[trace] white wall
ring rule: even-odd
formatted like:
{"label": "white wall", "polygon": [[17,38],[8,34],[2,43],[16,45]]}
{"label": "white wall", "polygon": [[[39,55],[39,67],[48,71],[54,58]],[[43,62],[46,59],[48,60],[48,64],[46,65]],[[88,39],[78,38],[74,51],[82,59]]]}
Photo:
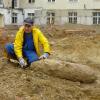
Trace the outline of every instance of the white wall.
{"label": "white wall", "polygon": [[[35,24],[39,24],[39,25],[47,23],[46,22],[46,18],[45,20],[43,16],[45,16],[45,15],[44,11],[40,8],[41,9],[24,9],[24,19],[28,17],[28,13],[34,13],[36,15],[35,20]],[[43,12],[42,13],[42,11],[43,11]]]}
{"label": "white wall", "polygon": [[4,19],[5,25],[10,25],[11,23],[11,11],[6,9],[5,13],[4,14]]}
{"label": "white wall", "polygon": [[2,7],[0,10],[0,14],[4,15],[3,16],[3,23],[4,25],[8,23],[9,23],[9,19],[8,21],[9,17],[8,13],[6,9],[2,9]]}
{"label": "white wall", "polygon": [[24,13],[23,11],[24,15],[24,18],[27,18],[28,17],[28,13],[35,13],[35,9],[24,9]]}
{"label": "white wall", "polygon": [[[7,25],[11,25],[12,23],[12,12],[14,12],[18,14],[18,23],[15,25],[22,25],[23,23],[23,17],[22,12],[23,11],[15,10],[11,11],[13,10],[3,9],[2,13],[4,14],[4,24]],[[0,8],[0,10],[1,10],[1,9]]]}
{"label": "white wall", "polygon": [[[86,7],[86,9],[100,9],[100,0],[78,0],[78,2],[70,2],[69,0],[55,0],[55,2],[51,2],[52,3],[48,2],[48,0],[43,0],[43,2],[42,3],[40,2],[42,8],[44,8],[44,9],[85,9],[84,7]],[[41,1],[41,0],[40,0]],[[39,2],[38,3],[39,3]],[[36,5],[35,6],[36,6]]]}
{"label": "white wall", "polygon": [[23,21],[24,17],[22,13],[22,11],[17,11],[18,13],[18,23],[16,24],[21,25],[23,25]]}

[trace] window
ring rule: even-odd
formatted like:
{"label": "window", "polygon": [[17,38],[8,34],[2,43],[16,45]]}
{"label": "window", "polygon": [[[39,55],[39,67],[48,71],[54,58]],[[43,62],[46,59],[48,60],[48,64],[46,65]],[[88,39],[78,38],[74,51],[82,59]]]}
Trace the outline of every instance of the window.
{"label": "window", "polygon": [[0,0],[0,5],[3,4],[3,0]]}
{"label": "window", "polygon": [[77,23],[77,12],[69,12],[68,15],[69,19],[69,23],[77,24],[75,23]]}
{"label": "window", "polygon": [[55,0],[48,0],[48,2],[55,2]]}
{"label": "window", "polygon": [[69,0],[69,2],[78,2],[78,0]]}
{"label": "window", "polygon": [[53,12],[47,12],[47,24],[54,24],[55,22],[55,13]]}
{"label": "window", "polygon": [[12,8],[18,7],[17,6],[17,0],[12,0]]}
{"label": "window", "polygon": [[12,13],[12,23],[17,23],[17,13]]}
{"label": "window", "polygon": [[33,13],[28,13],[28,17],[31,17],[29,18],[34,19],[35,14]]}
{"label": "window", "polygon": [[14,0],[14,7],[17,7],[17,0]]}
{"label": "window", "polygon": [[36,1],[34,0],[29,0],[29,3],[34,3]]}
{"label": "window", "polygon": [[93,12],[93,24],[100,24],[100,12]]}
{"label": "window", "polygon": [[35,14],[33,13],[28,13],[28,17],[32,19],[34,21]]}

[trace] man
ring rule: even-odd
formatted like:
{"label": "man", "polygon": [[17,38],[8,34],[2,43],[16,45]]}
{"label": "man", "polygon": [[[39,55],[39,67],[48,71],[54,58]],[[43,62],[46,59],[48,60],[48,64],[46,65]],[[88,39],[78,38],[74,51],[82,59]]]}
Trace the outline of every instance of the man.
{"label": "man", "polygon": [[[40,59],[44,59],[49,57],[50,51],[50,46],[47,39],[46,38],[39,29],[34,26],[33,25],[33,20],[29,18],[26,18],[24,21],[24,25],[20,28],[16,35],[15,39],[14,44],[8,43],[10,44],[6,44],[5,48],[6,48],[7,53],[10,57],[17,58],[19,62],[19,63],[22,67],[26,67],[28,65],[26,64],[31,64],[31,63]],[[44,52],[43,52],[42,56],[40,52],[39,43],[41,43],[43,47]]]}

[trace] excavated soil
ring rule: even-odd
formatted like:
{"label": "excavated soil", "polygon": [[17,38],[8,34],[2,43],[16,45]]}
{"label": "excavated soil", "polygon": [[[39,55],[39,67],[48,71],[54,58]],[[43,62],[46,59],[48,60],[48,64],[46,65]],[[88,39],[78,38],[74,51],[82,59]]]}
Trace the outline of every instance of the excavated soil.
{"label": "excavated soil", "polygon": [[0,100],[100,100],[100,35],[100,31],[99,26],[94,26],[72,25],[65,25],[63,26],[42,26],[40,27],[41,29],[49,40],[51,47],[51,54],[49,59],[48,60],[44,60],[33,63],[32,64],[29,68],[25,69],[20,68],[18,64],[14,64],[10,62],[9,62],[3,57],[4,51],[4,45],[8,42],[12,42],[14,41],[15,33],[17,29],[9,28],[5,29],[2,34],[2,30],[1,28],[0,39],[0,51],[1,49],[0,58]]}

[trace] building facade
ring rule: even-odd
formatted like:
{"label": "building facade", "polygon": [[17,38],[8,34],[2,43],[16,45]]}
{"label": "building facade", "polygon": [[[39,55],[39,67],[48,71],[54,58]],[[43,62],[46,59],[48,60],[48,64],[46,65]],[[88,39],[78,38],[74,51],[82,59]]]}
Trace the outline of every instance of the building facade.
{"label": "building facade", "polygon": [[46,24],[64,24],[69,23],[78,24],[91,25],[96,24],[100,24],[100,0],[0,0],[0,26],[2,27],[6,25],[22,25],[24,18],[29,17],[33,19],[36,25],[37,24],[41,25]]}

